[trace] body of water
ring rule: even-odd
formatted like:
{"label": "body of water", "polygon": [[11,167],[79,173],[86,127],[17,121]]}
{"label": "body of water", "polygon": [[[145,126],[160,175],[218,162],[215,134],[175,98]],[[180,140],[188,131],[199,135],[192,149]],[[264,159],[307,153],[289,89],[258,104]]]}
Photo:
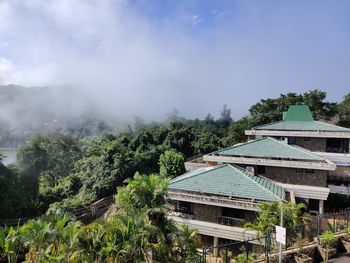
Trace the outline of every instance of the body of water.
{"label": "body of water", "polygon": [[17,149],[5,148],[0,148],[0,154],[1,152],[4,157],[3,159],[3,163],[6,165],[7,165],[15,162],[16,160],[16,153]]}

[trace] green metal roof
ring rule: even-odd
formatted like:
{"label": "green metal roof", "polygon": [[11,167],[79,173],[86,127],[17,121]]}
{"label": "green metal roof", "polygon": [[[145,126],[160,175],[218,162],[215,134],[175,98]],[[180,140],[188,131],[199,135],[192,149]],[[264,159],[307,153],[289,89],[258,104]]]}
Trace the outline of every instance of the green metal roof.
{"label": "green metal roof", "polygon": [[314,120],[311,112],[308,106],[306,105],[292,105],[290,106],[289,106],[288,110],[284,116],[283,120],[288,121],[312,121]]}
{"label": "green metal roof", "polygon": [[290,105],[287,112],[283,112],[283,120],[278,122],[271,123],[258,126],[251,128],[254,130],[278,130],[301,131],[331,131],[350,132],[350,129],[330,124],[314,120],[311,111],[307,105]]}
{"label": "green metal roof", "polygon": [[176,190],[202,193],[215,195],[232,197],[265,201],[272,201],[281,199],[283,196],[283,188],[275,184],[273,181],[256,176],[255,176],[250,173],[228,164],[220,165],[220,166],[201,168],[194,170],[172,180],[169,185],[169,190]]}
{"label": "green metal roof", "polygon": [[318,155],[312,153],[300,147],[294,146],[289,145],[285,143],[269,137],[266,137],[250,141],[246,143],[238,144],[231,147],[214,152],[214,154],[219,155],[238,156],[264,158],[269,158],[290,159],[294,160],[315,161],[325,161],[325,159]]}
{"label": "green metal roof", "polygon": [[318,121],[278,121],[280,122],[276,122],[268,124],[258,126],[251,128],[254,130],[278,130],[299,131],[328,131],[333,132],[331,131],[342,132],[350,132],[349,128],[342,127]]}

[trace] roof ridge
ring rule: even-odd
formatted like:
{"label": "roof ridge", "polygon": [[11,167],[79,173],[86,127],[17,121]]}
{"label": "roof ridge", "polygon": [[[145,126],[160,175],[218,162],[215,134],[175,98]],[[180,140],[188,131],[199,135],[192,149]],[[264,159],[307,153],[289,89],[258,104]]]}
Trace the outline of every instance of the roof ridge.
{"label": "roof ridge", "polygon": [[[260,188],[261,188],[265,191],[266,191],[279,199],[283,199],[277,195],[273,193],[274,192],[268,189],[264,186],[256,181],[256,180],[252,178],[256,176],[246,170],[242,169],[244,168],[241,169],[234,165],[228,164],[231,168],[236,170],[238,171],[242,174],[248,179]],[[271,182],[276,186],[276,185],[272,180],[268,180]],[[267,180],[259,177],[258,178],[265,180]],[[281,186],[280,187],[283,189]]]}
{"label": "roof ridge", "polygon": [[[229,165],[230,164],[220,164],[222,165],[213,166],[205,167],[198,168],[194,170],[188,172],[180,176],[182,178],[173,178],[179,180],[171,180],[170,183],[173,183],[181,181],[186,179],[189,178],[195,177],[202,174],[206,173],[210,171],[216,170],[220,168],[222,168]],[[185,177],[185,175],[187,175],[201,168],[203,168],[205,169],[204,171],[200,172],[188,177]],[[210,169],[206,169],[204,168],[212,168]]]}
{"label": "roof ridge", "polygon": [[240,143],[235,144],[229,147],[218,150],[212,153],[217,153],[224,150],[227,150],[239,147],[243,145],[245,145],[259,141],[266,139],[266,137],[261,137],[263,138],[258,138],[248,141]]}
{"label": "roof ridge", "polygon": [[284,122],[284,120],[279,120],[281,121],[274,121],[269,123],[263,124],[258,125],[251,128],[253,131],[256,127],[257,128],[265,126],[274,124]]}
{"label": "roof ridge", "polygon": [[295,147],[295,146],[284,143],[283,142],[278,140],[271,137],[265,137],[268,138],[283,145],[294,149],[309,155],[313,157],[316,157],[320,158],[320,159],[325,161],[325,157],[324,159],[323,157],[313,153],[310,151],[304,148],[300,147]]}
{"label": "roof ridge", "polygon": [[322,123],[323,124],[334,127],[338,127],[349,130],[350,132],[350,129],[346,127],[341,126],[329,123],[318,120],[314,120],[314,122]]}

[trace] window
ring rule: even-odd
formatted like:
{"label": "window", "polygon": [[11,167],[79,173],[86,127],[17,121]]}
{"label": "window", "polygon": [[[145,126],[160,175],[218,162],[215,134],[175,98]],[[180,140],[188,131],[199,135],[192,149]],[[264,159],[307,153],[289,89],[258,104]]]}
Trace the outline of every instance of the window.
{"label": "window", "polygon": [[288,137],[288,144],[296,144],[296,138],[294,137]]}
{"label": "window", "polygon": [[222,216],[234,218],[238,218],[243,219],[245,218],[244,214],[244,210],[223,207],[222,210]]}
{"label": "window", "polygon": [[310,174],[314,173],[314,169],[308,169],[296,168],[296,173],[306,173]]}
{"label": "window", "polygon": [[346,153],[350,152],[349,151],[349,139],[333,138],[327,138],[326,141],[326,152]]}
{"label": "window", "polygon": [[265,175],[266,171],[266,167],[264,166],[259,166],[261,165],[257,166],[257,174],[264,175]]}
{"label": "window", "polygon": [[181,212],[185,212],[188,213],[192,212],[192,203],[183,201],[178,201],[178,205],[177,210]]}
{"label": "window", "polygon": [[311,141],[311,138],[309,137],[304,137],[304,141]]}

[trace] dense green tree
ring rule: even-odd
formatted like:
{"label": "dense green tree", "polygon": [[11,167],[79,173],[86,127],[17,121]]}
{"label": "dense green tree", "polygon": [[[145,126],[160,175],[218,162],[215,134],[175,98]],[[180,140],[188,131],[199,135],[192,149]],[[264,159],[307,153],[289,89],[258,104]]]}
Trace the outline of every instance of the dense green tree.
{"label": "dense green tree", "polygon": [[328,120],[335,116],[336,112],[336,104],[324,101],[326,97],[326,93],[318,90],[313,90],[303,94],[289,93],[285,94],[281,94],[279,98],[273,99],[263,99],[259,102],[253,105],[249,110],[252,118],[253,118],[256,125],[264,124],[281,120],[283,112],[288,110],[288,105],[297,105],[304,104],[308,105],[313,113],[316,120],[320,119],[324,119]]}
{"label": "dense green tree", "polygon": [[241,119],[237,121],[232,123],[229,127],[227,135],[221,139],[222,144],[224,147],[228,147],[238,143],[246,142],[247,138],[245,134],[245,130],[251,129],[254,125],[253,119],[248,117],[242,117]]}
{"label": "dense green tree", "polygon": [[160,175],[162,176],[175,177],[180,175],[184,173],[185,171],[185,164],[184,166],[185,161],[184,156],[180,153],[177,152],[173,150],[168,150],[161,154],[159,159]]}
{"label": "dense green tree", "polygon": [[24,188],[23,190],[27,195],[31,203],[37,203],[41,212],[45,212],[49,205],[51,203],[62,200],[65,196],[60,182],[70,175],[77,160],[79,160],[82,156],[82,146],[78,139],[58,133],[54,133],[46,136],[38,135],[34,137],[24,146],[18,150],[17,157],[17,169]]}
{"label": "dense green tree", "polygon": [[187,126],[183,123],[179,122],[172,122],[174,123],[170,123],[170,125],[168,129],[169,130],[166,138],[165,139],[163,144],[168,147],[176,150],[182,153],[187,157],[189,157],[193,155],[194,154],[194,150],[192,144],[193,139],[194,141],[194,134],[192,129]]}
{"label": "dense green tree", "polygon": [[18,210],[22,207],[21,202],[23,199],[22,195],[20,195],[21,187],[17,175],[13,173],[10,169],[3,165],[0,160],[0,217],[12,217],[18,214]]}
{"label": "dense green tree", "polygon": [[69,175],[76,161],[81,158],[81,152],[82,154],[81,146],[78,140],[70,136],[66,136],[60,133],[55,133],[45,136],[36,136],[18,151],[17,159],[20,167],[26,170],[28,170],[40,176],[43,183],[49,187],[55,187],[61,178]]}
{"label": "dense green tree", "polygon": [[201,131],[197,134],[196,134],[194,142],[193,141],[194,152],[196,155],[200,155],[209,153],[214,151],[218,149],[219,147],[220,140],[218,136],[214,133],[209,131]]}
{"label": "dense green tree", "polygon": [[343,101],[338,105],[339,118],[338,125],[350,128],[350,93],[345,96],[344,97]]}
{"label": "dense green tree", "polygon": [[220,117],[217,121],[219,124],[225,127],[228,127],[232,122],[233,121],[231,115],[231,109],[225,104],[224,103],[222,111],[220,113]]}

